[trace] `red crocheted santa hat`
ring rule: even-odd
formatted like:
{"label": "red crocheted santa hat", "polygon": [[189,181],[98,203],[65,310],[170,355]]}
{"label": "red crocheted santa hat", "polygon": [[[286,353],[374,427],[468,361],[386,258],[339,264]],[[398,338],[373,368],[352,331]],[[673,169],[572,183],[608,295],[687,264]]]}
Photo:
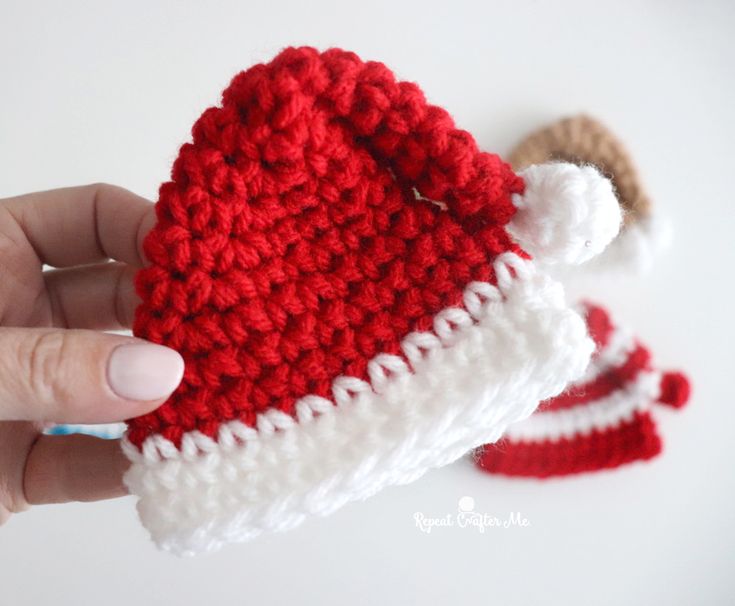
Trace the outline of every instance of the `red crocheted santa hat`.
{"label": "red crocheted santa hat", "polygon": [[480,447],[474,454],[477,466],[487,472],[515,476],[552,477],[612,468],[631,462],[650,459],[661,452],[661,442],[652,413],[652,404],[661,403],[678,409],[686,404],[690,391],[688,379],[680,372],[661,372],[653,367],[649,350],[633,337],[630,332],[613,325],[608,314],[602,307],[587,303],[583,307],[590,333],[598,347],[585,374],[561,394],[540,404],[538,410],[527,419],[510,426],[501,441]]}
{"label": "red crocheted santa hat", "polygon": [[193,142],[182,145],[170,179],[160,187],[156,224],[143,245],[151,265],[136,276],[142,302],[136,313],[134,334],[177,349],[187,362],[183,383],[159,410],[130,421],[124,448],[133,463],[125,482],[139,498],[140,517],[159,545],[179,553],[193,553],[298,524],[308,514],[326,515],[347,501],[367,497],[385,485],[410,482],[431,467],[447,464],[476,446],[499,437],[508,424],[530,414],[538,401],[554,395],[584,370],[593,349],[581,318],[565,304],[561,288],[537,268],[530,255],[552,262],[581,262],[601,251],[617,232],[621,217],[610,183],[592,168],[563,164],[531,167],[518,176],[497,155],[481,152],[470,134],[457,128],[445,110],[428,104],[416,84],[396,81],[384,64],[364,61],[346,51],[291,47],[269,62],[238,74],[224,92],[221,106],[207,109],[193,127]]}

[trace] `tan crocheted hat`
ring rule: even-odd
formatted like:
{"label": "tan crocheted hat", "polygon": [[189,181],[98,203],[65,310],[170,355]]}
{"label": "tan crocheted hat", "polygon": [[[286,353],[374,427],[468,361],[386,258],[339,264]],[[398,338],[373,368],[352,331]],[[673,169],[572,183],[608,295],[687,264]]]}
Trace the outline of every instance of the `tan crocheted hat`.
{"label": "tan crocheted hat", "polygon": [[508,156],[508,160],[517,171],[532,165],[553,161],[569,162],[580,165],[593,165],[612,181],[623,213],[624,221],[620,234],[612,245],[589,265],[597,269],[603,266],[615,269],[635,267],[645,269],[649,267],[655,254],[668,243],[670,232],[669,225],[653,212],[652,202],[641,180],[637,166],[623,143],[611,130],[596,119],[584,114],[562,119],[533,132],[522,140]]}

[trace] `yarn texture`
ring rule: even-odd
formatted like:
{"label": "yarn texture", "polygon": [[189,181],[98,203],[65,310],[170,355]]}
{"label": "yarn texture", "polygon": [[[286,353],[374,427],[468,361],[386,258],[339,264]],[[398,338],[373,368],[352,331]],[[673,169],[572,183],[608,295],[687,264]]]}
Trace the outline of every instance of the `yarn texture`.
{"label": "yarn texture", "polygon": [[621,214],[611,183],[592,166],[578,166],[566,163],[532,165],[520,173],[525,181],[525,192],[515,200],[518,211],[508,226],[510,232],[526,251],[548,264],[578,265],[585,262],[602,252],[618,233]]}
{"label": "yarn texture", "polygon": [[643,184],[637,165],[621,140],[612,130],[595,118],[583,114],[561,119],[526,136],[509,154],[508,159],[514,168],[522,173],[530,167],[554,161],[594,167],[611,181],[622,210],[623,226],[613,245],[608,247],[604,254],[585,264],[583,270],[592,274],[601,270],[626,271],[632,269],[642,272],[650,269],[656,257],[671,244],[672,234],[670,222],[654,209],[653,202]]}
{"label": "yarn texture", "polygon": [[510,426],[500,441],[483,446],[474,453],[477,466],[484,471],[512,476],[553,477],[613,468],[636,461],[652,459],[661,452],[662,446],[653,413],[653,405],[657,403],[680,409],[689,400],[690,390],[688,379],[681,372],[663,372],[653,367],[650,351],[627,330],[614,325],[606,310],[597,305],[587,303],[582,305],[590,332],[596,343],[596,351],[585,374],[559,395],[542,403],[534,414],[524,421]]}
{"label": "yarn texture", "polygon": [[[294,527],[309,515],[327,515],[348,501],[365,498],[387,485],[411,482],[430,468],[450,463],[478,445],[498,439],[508,425],[530,415],[539,401],[555,395],[584,371],[594,347],[579,315],[565,303],[562,290],[506,229],[524,198],[524,180],[496,155],[480,151],[471,135],[457,128],[445,110],[427,103],[416,84],[397,81],[386,66],[337,49],[288,48],[271,61],[237,74],[222,95],[221,105],[207,109],[192,128],[192,142],[182,145],[168,181],[160,187],[156,224],[143,243],[150,265],[138,273],[135,284],[142,301],[135,314],[134,334],[180,351],[187,365],[180,387],[159,410],[129,421],[123,447],[133,463],[124,480],[138,500],[140,517],[159,546],[182,555],[214,550],[224,544]],[[589,214],[589,220],[611,233],[620,221],[615,200]]]}

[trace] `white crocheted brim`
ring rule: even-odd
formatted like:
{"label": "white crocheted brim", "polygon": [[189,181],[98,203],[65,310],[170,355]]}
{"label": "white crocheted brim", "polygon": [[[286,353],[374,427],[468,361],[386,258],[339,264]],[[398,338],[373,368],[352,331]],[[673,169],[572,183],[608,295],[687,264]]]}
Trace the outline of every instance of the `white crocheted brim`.
{"label": "white crocheted brim", "polygon": [[602,271],[608,274],[627,274],[631,272],[642,274],[650,270],[656,260],[671,244],[673,237],[673,230],[671,222],[668,218],[658,214],[653,214],[638,220],[622,229],[619,234],[603,252],[589,261],[579,266],[562,268],[557,274],[564,281],[575,275],[596,276]]}
{"label": "white crocheted brim", "polygon": [[[632,422],[636,413],[647,412],[660,397],[662,371],[646,368],[639,371],[634,380],[627,382],[607,396],[575,406],[553,410],[540,410],[528,418],[510,426],[503,437],[512,441],[521,442],[555,441],[562,439],[571,439],[581,435],[588,435],[593,431],[602,431],[617,427],[626,422]],[[616,326],[606,346],[593,358],[583,375],[568,385],[566,391],[571,392],[623,365],[640,343],[628,328]],[[577,306],[581,313],[584,307]]]}
{"label": "white crocheted brim", "polygon": [[182,555],[215,550],[225,543],[250,539],[265,531],[282,531],[298,525],[308,515],[327,515],[349,501],[365,499],[387,485],[410,483],[429,469],[448,464],[479,445],[496,441],[510,424],[528,417],[542,400],[560,393],[568,382],[582,376],[594,348],[582,318],[565,303],[561,287],[527,261],[507,252],[495,262],[498,286],[476,282],[466,287],[463,308],[448,308],[436,315],[433,332],[409,334],[402,343],[405,358],[381,353],[369,363],[370,382],[344,376],[333,381],[333,401],[310,395],[297,402],[297,418],[275,411],[259,416],[256,429],[235,421],[222,426],[216,441],[195,431],[185,436],[179,449],[158,435],[147,439],[141,450],[124,441],[124,448],[133,463],[124,480],[132,493],[139,497],[138,510],[143,523],[159,546]]}
{"label": "white crocheted brim", "polygon": [[605,397],[585,405],[550,411],[538,411],[530,417],[509,427],[504,437],[514,442],[532,442],[555,441],[589,435],[593,431],[602,431],[618,427],[627,422],[632,422],[636,414],[648,411],[660,395],[661,372],[656,370],[641,371],[633,382]]}

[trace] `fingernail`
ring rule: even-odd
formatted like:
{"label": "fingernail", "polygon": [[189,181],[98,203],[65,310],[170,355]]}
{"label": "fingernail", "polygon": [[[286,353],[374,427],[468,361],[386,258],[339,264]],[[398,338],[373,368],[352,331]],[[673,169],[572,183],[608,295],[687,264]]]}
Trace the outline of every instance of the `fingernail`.
{"label": "fingernail", "polygon": [[107,376],[109,386],[119,397],[132,400],[147,401],[165,398],[174,391],[182,379],[184,370],[184,361],[180,354],[169,348],[160,345],[145,343],[135,343],[119,346],[113,350],[108,361]]}

